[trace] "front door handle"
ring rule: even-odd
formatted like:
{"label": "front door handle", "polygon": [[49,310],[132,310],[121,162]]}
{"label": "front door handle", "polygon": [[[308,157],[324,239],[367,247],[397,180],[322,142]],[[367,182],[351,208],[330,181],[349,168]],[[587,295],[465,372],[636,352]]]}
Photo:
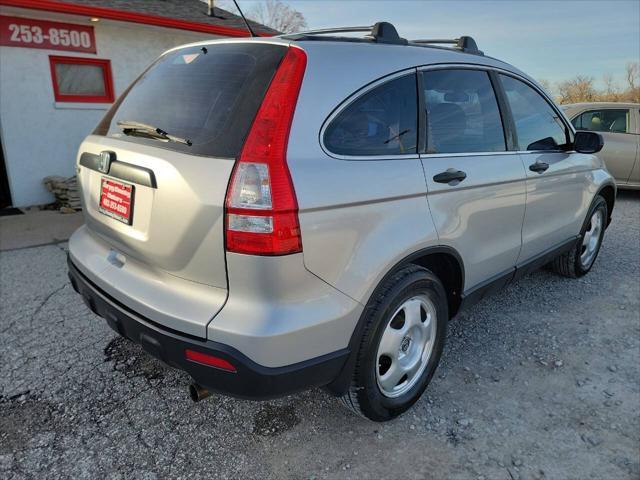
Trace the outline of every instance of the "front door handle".
{"label": "front door handle", "polygon": [[434,181],[440,183],[446,183],[450,185],[456,185],[465,179],[467,175],[464,171],[457,170],[450,168],[445,171],[435,175],[433,178]]}
{"label": "front door handle", "polygon": [[535,162],[529,166],[529,170],[541,174],[549,168],[549,164],[544,162]]}

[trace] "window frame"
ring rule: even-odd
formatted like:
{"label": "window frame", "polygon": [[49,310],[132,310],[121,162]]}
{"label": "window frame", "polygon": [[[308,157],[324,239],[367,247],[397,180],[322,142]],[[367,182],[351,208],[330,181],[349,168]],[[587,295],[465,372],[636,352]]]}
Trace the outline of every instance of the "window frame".
{"label": "window frame", "polygon": [[[526,78],[509,71],[500,69],[495,69],[497,80],[504,96],[505,106],[508,109],[513,127],[513,131],[518,153],[549,153],[568,152],[573,151],[574,138],[576,130],[564,113],[542,89]],[[541,96],[541,97],[557,115],[561,122],[565,128],[565,137],[566,143],[563,145],[567,148],[563,148],[544,150],[530,150],[522,149],[519,143],[517,131],[506,93],[506,91],[498,74],[511,77],[516,80],[521,82],[528,86]]]}
{"label": "window frame", "polygon": [[[113,103],[115,99],[111,66],[110,59],[105,59],[49,55],[49,61],[55,102],[76,103]],[[57,64],[84,65],[89,65],[101,67],[105,89],[105,95],[87,95],[65,94],[60,92],[55,68]]]}
{"label": "window frame", "polygon": [[[420,153],[421,158],[436,157],[482,156],[493,155],[501,155],[519,153],[542,153],[565,152],[569,150],[520,150],[515,123],[505,91],[498,75],[502,74],[511,77],[524,83],[535,90],[558,115],[565,128],[565,134],[572,151],[575,130],[564,114],[541,88],[525,77],[511,71],[496,66],[476,64],[443,63],[416,67],[418,72],[445,69],[451,69],[458,70],[462,69],[481,70],[488,73],[492,83],[503,122],[503,128],[507,142],[507,150],[500,152],[471,152],[449,153]],[[425,106],[423,102],[420,107],[421,112],[425,112]],[[424,102],[423,93],[420,99]],[[421,75],[417,75],[420,80]]]}
{"label": "window frame", "polygon": [[[489,67],[482,65],[460,64],[439,64],[434,65],[418,67],[419,101],[419,115],[422,119],[423,130],[420,132],[425,134],[418,139],[419,151],[421,156],[441,157],[444,156],[467,156],[490,155],[501,155],[517,151],[517,137],[515,134],[515,126],[513,122],[513,118],[501,84],[495,73]],[[426,100],[424,96],[423,72],[439,71],[437,70],[468,70],[479,71],[487,73],[496,101],[498,108],[503,131],[503,135],[505,142],[505,150],[499,151],[459,152],[451,153],[431,153],[427,151],[428,145],[426,131],[428,123],[426,108]]]}
{"label": "window frame", "polygon": [[579,113],[574,116],[574,117],[570,119],[571,124],[573,125],[576,130],[577,131],[582,129],[582,127],[577,127],[579,126],[574,125],[574,121],[576,121],[576,123],[579,119],[581,126],[582,120],[582,113]]}
{"label": "window frame", "polygon": [[580,123],[582,126],[582,116],[588,113],[595,112],[599,112],[615,110],[620,111],[626,111],[629,117],[629,129],[630,131],[626,132],[598,131],[600,130],[587,130],[582,127],[578,128],[574,126],[575,130],[589,131],[599,133],[620,134],[624,135],[635,134],[631,130],[632,128],[633,112],[631,108],[627,107],[613,107],[609,108],[593,108],[582,111],[577,114],[570,120],[572,125],[574,120],[580,118]]}
{"label": "window frame", "polygon": [[[322,125],[319,134],[319,140],[321,148],[325,154],[333,158],[344,160],[374,160],[419,159],[420,144],[420,140],[424,126],[420,118],[420,91],[418,87],[418,76],[416,67],[411,67],[387,75],[365,85],[350,95],[335,108],[325,120]],[[418,102],[416,106],[417,112],[416,124],[417,132],[417,147],[415,153],[401,154],[363,155],[345,155],[332,152],[325,144],[325,133],[331,123],[342,113],[361,98],[377,88],[387,83],[402,77],[412,75],[416,81],[416,98]]]}

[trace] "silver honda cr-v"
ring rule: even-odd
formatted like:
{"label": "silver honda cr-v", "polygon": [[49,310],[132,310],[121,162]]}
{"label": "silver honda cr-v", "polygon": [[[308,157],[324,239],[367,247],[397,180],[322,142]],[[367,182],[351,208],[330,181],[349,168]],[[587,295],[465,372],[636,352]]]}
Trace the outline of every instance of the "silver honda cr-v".
{"label": "silver honda cr-v", "polygon": [[443,349],[448,320],[462,309],[537,267],[549,264],[558,272],[575,278],[589,272],[596,258],[614,205],[616,184],[595,154],[602,146],[602,138],[595,132],[577,132],[539,86],[516,68],[481,53],[472,38],[406,41],[387,23],[378,23],[359,37],[340,36],[347,28],[268,38],[206,41],[167,51],[129,87],[79,149],[77,168],[87,223],[69,239],[69,271],[72,284],[90,307],[121,335],[140,344],[148,353],[192,375],[191,397],[204,398],[209,390],[262,400],[313,386],[323,386],[357,412],[375,421],[389,420],[406,410],[418,399],[433,376]]}

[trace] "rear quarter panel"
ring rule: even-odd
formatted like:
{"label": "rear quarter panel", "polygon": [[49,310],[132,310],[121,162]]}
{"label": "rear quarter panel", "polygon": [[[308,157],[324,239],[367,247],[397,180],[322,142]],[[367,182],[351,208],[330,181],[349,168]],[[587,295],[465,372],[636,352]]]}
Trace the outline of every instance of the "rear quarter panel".
{"label": "rear quarter panel", "polygon": [[321,278],[355,300],[364,304],[384,274],[407,255],[422,248],[438,244],[438,240],[428,207],[423,173],[419,159],[371,161],[343,161],[327,158],[325,166],[300,169],[296,172],[296,185],[304,185],[298,195],[300,203],[304,205],[299,214],[302,233],[305,266]]}
{"label": "rear quarter panel", "polygon": [[303,46],[308,56],[307,68],[292,127],[288,152],[288,161],[298,200],[305,266],[311,272],[360,303],[366,303],[374,288],[393,265],[412,252],[439,242],[428,208],[424,175],[418,155],[409,159],[345,160],[332,157],[322,150],[319,134],[323,124],[332,111],[353,93],[379,78],[410,67],[405,60],[398,57],[404,47],[375,45],[323,44],[304,42]]}

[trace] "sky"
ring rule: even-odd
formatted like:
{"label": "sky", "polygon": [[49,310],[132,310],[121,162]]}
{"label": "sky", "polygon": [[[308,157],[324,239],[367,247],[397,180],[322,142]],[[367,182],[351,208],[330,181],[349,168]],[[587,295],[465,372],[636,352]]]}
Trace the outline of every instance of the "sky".
{"label": "sky", "polygon": [[[496,1],[474,0],[368,0],[282,0],[304,15],[310,29],[341,26],[369,25],[379,21],[389,21],[395,25],[400,35],[408,39],[425,38],[454,38],[464,34],[474,37],[480,49],[487,54],[512,64],[538,80],[547,80],[554,83],[568,79],[580,74],[593,77],[597,86],[602,87],[603,74],[611,73],[619,87],[624,86],[624,71],[626,63],[640,61],[640,0],[500,0]],[[240,7],[246,11],[255,4],[256,0],[239,0]]]}

